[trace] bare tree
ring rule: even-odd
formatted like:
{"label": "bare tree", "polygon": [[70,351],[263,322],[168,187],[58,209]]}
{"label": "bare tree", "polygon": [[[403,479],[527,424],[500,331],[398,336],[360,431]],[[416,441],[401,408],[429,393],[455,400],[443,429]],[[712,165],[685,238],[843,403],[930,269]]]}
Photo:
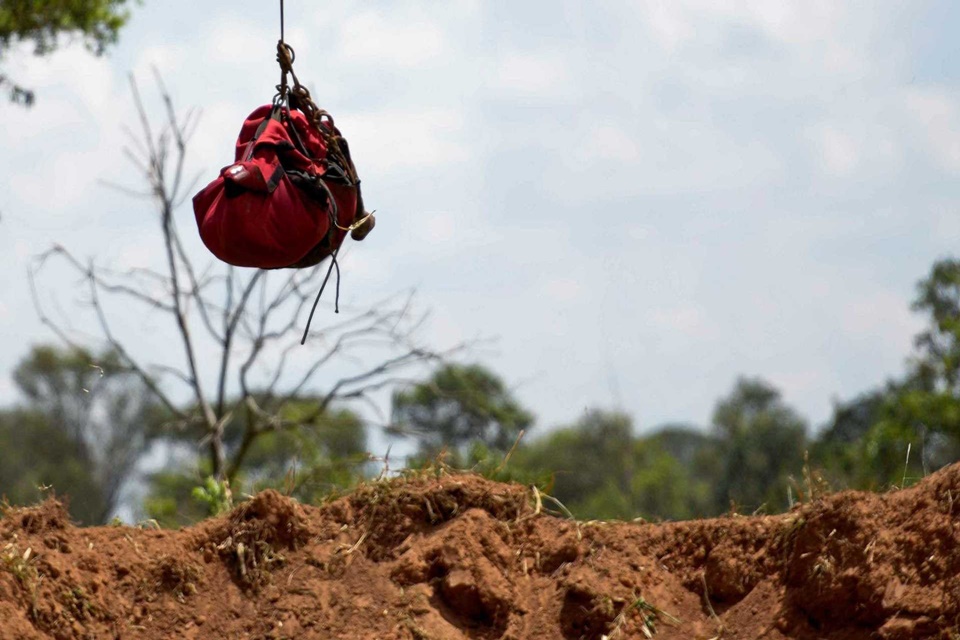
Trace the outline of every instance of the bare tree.
{"label": "bare tree", "polygon": [[[150,190],[142,192],[118,186],[128,194],[149,199],[157,209],[166,268],[117,270],[81,260],[62,245],[56,245],[38,257],[29,274],[34,303],[42,322],[67,343],[76,347],[77,333],[47,311],[39,296],[38,277],[52,260],[60,260],[81,277],[101,338],[172,416],[171,425],[199,432],[215,477],[232,479],[242,467],[253,442],[269,431],[312,428],[336,402],[364,402],[376,408],[370,395],[400,381],[405,368],[442,357],[462,347],[458,345],[441,354],[421,345],[416,335],[426,315],[414,313],[412,294],[397,295],[379,302],[313,334],[304,346],[300,345],[301,322],[326,269],[264,271],[212,265],[201,270],[185,249],[174,214],[187,201],[197,183],[183,180],[188,141],[199,119],[196,110],[179,116],[158,75],[165,114],[163,126],[155,133],[135,81],[131,78],[132,93],[140,122],[139,135],[127,130],[130,146],[123,151],[145,178]],[[166,318],[176,331],[180,363],[147,362],[142,355],[145,342],[122,338],[114,329],[116,318],[107,305],[108,296]],[[311,398],[312,409],[289,418],[288,405]],[[242,436],[233,444],[224,439],[225,428],[242,424]]]}

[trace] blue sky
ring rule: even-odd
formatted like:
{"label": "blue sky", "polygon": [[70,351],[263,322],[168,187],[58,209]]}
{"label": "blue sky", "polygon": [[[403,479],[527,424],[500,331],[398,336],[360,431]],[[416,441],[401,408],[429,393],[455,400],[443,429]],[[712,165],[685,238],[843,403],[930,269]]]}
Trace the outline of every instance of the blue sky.
{"label": "blue sky", "polygon": [[[833,399],[850,397],[900,373],[921,320],[908,311],[915,284],[937,258],[955,252],[960,234],[960,57],[955,41],[960,11],[952,2],[523,2],[313,2],[287,0],[287,41],[297,50],[297,72],[350,140],[369,206],[378,210],[378,229],[345,262],[344,300],[354,306],[415,286],[420,304],[432,311],[430,338],[438,347],[476,336],[498,337],[497,345],[476,355],[504,376],[545,427],[574,420],[587,406],[618,406],[632,413],[641,429],[675,421],[707,424],[713,404],[742,374],[763,376],[816,425],[828,417]],[[159,238],[144,206],[102,186],[103,179],[136,185],[136,175],[122,156],[122,125],[135,123],[125,76],[136,73],[153,110],[160,110],[150,84],[150,65],[158,67],[180,107],[202,106],[203,123],[191,146],[191,165],[210,177],[229,160],[235,134],[247,113],[271,98],[278,74],[274,57],[279,15],[273,3],[145,1],[109,56],[98,60],[73,47],[44,60],[13,52],[3,63],[7,72],[38,90],[38,105],[29,111],[4,105],[0,128],[0,168],[8,186],[0,195],[0,371],[8,371],[32,343],[53,340],[32,311],[24,272],[31,257],[57,241],[104,264],[151,265],[161,258]],[[123,328],[165,352],[151,318],[129,313]],[[56,277],[44,285],[69,308],[76,282]],[[10,380],[0,378],[0,402],[16,399]],[[193,234],[191,210],[178,213],[185,233]],[[193,239],[191,250],[204,261],[203,248]]]}

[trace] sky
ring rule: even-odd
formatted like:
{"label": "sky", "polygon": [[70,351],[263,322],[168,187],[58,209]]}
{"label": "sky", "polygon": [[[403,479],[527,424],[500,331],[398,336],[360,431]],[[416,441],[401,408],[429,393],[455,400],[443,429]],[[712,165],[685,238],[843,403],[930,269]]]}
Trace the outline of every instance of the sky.
{"label": "sky", "polygon": [[[860,2],[567,1],[319,2],[287,1],[286,40],[297,51],[297,73],[347,137],[378,227],[344,262],[344,304],[360,305],[412,287],[430,318],[427,336],[438,348],[479,337],[496,341],[469,355],[499,373],[545,429],[576,420],[589,406],[629,411],[641,431],[676,421],[708,426],[713,406],[742,375],[766,378],[815,428],[829,418],[832,406],[901,373],[923,319],[909,311],[916,284],[938,258],[956,254],[960,225],[960,4],[948,1]],[[0,105],[0,312],[0,372],[9,372],[32,344],[55,341],[32,307],[26,273],[32,259],[56,242],[99,264],[122,267],[160,265],[162,246],[148,206],[104,185],[105,181],[138,186],[137,174],[123,154],[125,126],[136,126],[127,75],[136,76],[150,111],[161,112],[150,69],[157,67],[179,108],[202,108],[202,122],[190,145],[190,166],[210,180],[231,158],[233,142],[246,114],[271,99],[279,75],[274,56],[280,21],[276,2],[145,0],[106,57],[96,58],[74,45],[42,60],[16,49],[2,61],[4,71],[38,92],[33,109]],[[76,278],[54,272],[42,286],[71,319],[82,316]],[[128,311],[124,327],[164,351],[150,317]],[[197,261],[206,262],[188,203],[176,214]],[[0,404],[18,400],[11,380],[0,375]]]}

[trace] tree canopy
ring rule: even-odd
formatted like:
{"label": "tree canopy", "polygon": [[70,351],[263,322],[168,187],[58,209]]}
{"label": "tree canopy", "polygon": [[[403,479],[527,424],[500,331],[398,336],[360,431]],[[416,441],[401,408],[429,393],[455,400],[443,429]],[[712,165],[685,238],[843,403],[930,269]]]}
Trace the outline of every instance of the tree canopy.
{"label": "tree canopy", "polygon": [[69,493],[71,514],[84,523],[102,523],[113,513],[119,502],[121,490],[149,443],[153,429],[162,416],[139,379],[121,366],[115,353],[107,352],[97,355],[82,349],[36,346],[16,367],[13,376],[17,388],[25,399],[25,406],[3,413],[0,419],[0,488],[13,501],[29,501],[39,486],[50,486],[58,493]]}
{"label": "tree canopy", "polygon": [[794,410],[783,402],[779,391],[765,381],[758,379],[740,378],[729,396],[719,400],[713,414],[713,431],[718,440],[718,447],[723,466],[714,490],[716,501],[731,503],[751,511],[763,507],[769,510],[782,510],[788,506],[790,477],[800,478],[806,446],[806,423]]}
{"label": "tree canopy", "polygon": [[534,420],[533,414],[521,406],[498,376],[480,365],[447,364],[436,370],[430,379],[394,393],[392,408],[393,425],[396,432],[414,436],[418,441],[422,454],[434,455],[445,447],[457,450],[477,441],[490,449],[505,451],[509,449],[521,431],[530,428]]}
{"label": "tree canopy", "polygon": [[[34,55],[43,56],[53,52],[63,44],[79,38],[85,47],[96,55],[102,55],[110,45],[116,43],[121,29],[129,18],[129,0],[1,0],[0,5],[0,61],[15,43],[28,42],[32,47]],[[34,91],[19,85],[0,71],[0,87],[6,87],[10,100],[27,105],[34,103]]]}

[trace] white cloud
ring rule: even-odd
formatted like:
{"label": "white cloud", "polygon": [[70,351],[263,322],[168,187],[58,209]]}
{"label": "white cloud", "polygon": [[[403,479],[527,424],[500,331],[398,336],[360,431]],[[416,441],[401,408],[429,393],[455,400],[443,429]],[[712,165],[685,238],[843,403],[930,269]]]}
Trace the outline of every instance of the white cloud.
{"label": "white cloud", "polygon": [[655,0],[640,5],[644,18],[659,41],[670,49],[699,40],[718,28],[731,25],[748,26],[759,30],[774,39],[793,44],[821,41],[825,35],[834,32],[843,21],[843,8],[837,3],[827,1],[793,2],[767,2],[763,0],[750,0],[746,2],[714,2],[710,0]]}
{"label": "white cloud", "polygon": [[829,0],[817,0],[805,2],[787,2],[773,3],[762,0],[753,0],[747,4],[739,6],[735,3],[715,3],[719,11],[728,11],[728,16],[736,20],[755,24],[771,37],[792,44],[827,43],[826,37],[837,33],[846,23],[845,6]]}
{"label": "white cloud", "polygon": [[469,337],[465,332],[466,328],[464,324],[454,311],[442,305],[432,305],[430,312],[427,329],[432,337],[436,340],[436,344],[442,347],[447,347],[467,341]]}
{"label": "white cloud", "polygon": [[954,173],[960,173],[960,93],[953,91],[932,88],[928,89],[912,89],[907,92],[905,100],[907,109],[916,124],[925,136],[930,149],[941,165],[946,169]]}
{"label": "white cloud", "polygon": [[935,230],[936,236],[945,240],[947,244],[952,245],[955,239],[960,238],[960,202],[954,201],[948,201],[933,204],[931,208],[935,225]]}
{"label": "white cloud", "polygon": [[821,160],[820,165],[825,169],[827,173],[835,177],[842,177],[847,175],[857,168],[860,158],[860,153],[855,140],[845,132],[835,128],[826,126],[815,127],[811,135]]}
{"label": "white cloud", "polygon": [[115,268],[120,271],[141,268],[151,268],[157,264],[160,257],[159,245],[154,238],[137,240],[133,239],[125,239],[115,257]]}
{"label": "white cloud", "polygon": [[95,57],[77,44],[60,49],[48,56],[40,58],[28,55],[21,56],[23,72],[17,75],[18,81],[36,90],[38,101],[41,105],[45,96],[58,93],[77,108],[93,110],[107,107],[111,102],[113,86],[113,71],[108,59]]}
{"label": "white cloud", "polygon": [[569,63],[561,54],[554,52],[527,52],[513,51],[501,55],[490,72],[487,83],[488,88],[501,95],[547,97],[556,97],[568,90],[570,81],[568,74]]}
{"label": "white cloud", "polygon": [[568,304],[579,300],[583,297],[584,289],[582,284],[578,279],[561,277],[547,279],[542,286],[542,293],[552,300],[559,303]]}
{"label": "white cloud", "polygon": [[429,243],[441,243],[448,242],[454,238],[456,233],[456,222],[454,216],[447,212],[439,212],[437,213],[427,214],[422,217],[422,221],[418,223],[424,232],[422,236],[425,241]]}
{"label": "white cloud", "polygon": [[470,150],[461,135],[464,124],[463,113],[453,109],[430,108],[421,110],[400,110],[394,109],[375,112],[343,114],[337,118],[337,124],[350,142],[351,151],[365,177],[375,172],[384,173],[415,168],[424,170],[444,164],[462,162],[470,156]]}
{"label": "white cloud", "polygon": [[652,34],[668,51],[674,51],[682,44],[694,37],[696,32],[691,20],[685,15],[682,7],[677,3],[666,0],[654,0],[656,1],[641,5],[644,9],[644,17]]}
{"label": "white cloud", "polygon": [[42,59],[31,57],[24,61],[22,73],[15,76],[18,82],[36,91],[37,103],[32,109],[5,108],[0,128],[4,138],[12,139],[14,144],[42,138],[49,145],[51,134],[61,137],[58,141],[60,148],[73,146],[73,138],[80,134],[96,132],[93,121],[102,119],[113,106],[114,88],[111,68],[105,60],[95,58],[78,46],[70,46]]}
{"label": "white cloud", "polygon": [[220,100],[215,102],[207,102],[203,104],[198,127],[191,139],[188,151],[188,157],[192,165],[204,171],[199,188],[215,178],[219,170],[233,161],[236,140],[245,119],[259,104],[242,105],[235,102]]}
{"label": "white cloud", "polygon": [[854,297],[843,304],[841,314],[841,326],[847,340],[864,343],[899,347],[898,351],[909,347],[912,338],[921,326],[919,318],[910,312],[909,305],[910,301],[903,295],[892,291],[882,290],[869,294]]}
{"label": "white cloud", "polygon": [[17,239],[14,243],[14,254],[19,261],[23,261],[25,260],[35,253],[35,249],[30,242],[23,239]]}
{"label": "white cloud", "polygon": [[339,37],[339,56],[352,63],[388,65],[410,68],[419,66],[436,60],[445,54],[446,50],[443,28],[422,15],[408,16],[399,16],[397,12],[388,13],[378,10],[369,9],[349,16],[341,23]]}
{"label": "white cloud", "polygon": [[659,308],[652,310],[651,319],[662,333],[671,334],[668,340],[676,338],[678,334],[686,338],[707,338],[712,332],[712,328],[702,309],[695,305],[686,305],[674,307]]}
{"label": "white cloud", "polygon": [[182,69],[184,65],[188,63],[188,52],[186,47],[173,45],[155,45],[143,48],[134,64],[133,72],[136,77],[151,77],[155,69],[162,77],[171,77]]}
{"label": "white cloud", "polygon": [[631,135],[619,127],[608,124],[598,124],[586,140],[581,158],[583,160],[596,160],[601,161],[608,160],[622,162],[630,162],[638,159],[640,155],[639,147]]}
{"label": "white cloud", "polygon": [[[47,142],[51,133],[67,134],[83,126],[88,121],[73,102],[61,97],[44,96],[30,110],[5,108],[4,117],[0,119],[0,131],[5,139],[22,143],[43,139]],[[37,125],[37,121],[45,123],[42,127]]]}
{"label": "white cloud", "polygon": [[807,369],[801,368],[770,372],[767,375],[776,387],[780,389],[789,404],[793,398],[819,392],[826,388],[836,388],[837,381],[835,376],[818,368]]}
{"label": "white cloud", "polygon": [[[238,15],[217,21],[212,31],[205,40],[205,46],[202,52],[202,59],[205,64],[199,67],[209,72],[213,63],[238,69],[248,68],[252,51],[256,51],[256,43],[274,43],[269,49],[264,45],[262,56],[266,57],[274,50],[277,37],[274,26],[262,25],[254,21],[244,20]],[[298,43],[297,50],[308,45]]]}

